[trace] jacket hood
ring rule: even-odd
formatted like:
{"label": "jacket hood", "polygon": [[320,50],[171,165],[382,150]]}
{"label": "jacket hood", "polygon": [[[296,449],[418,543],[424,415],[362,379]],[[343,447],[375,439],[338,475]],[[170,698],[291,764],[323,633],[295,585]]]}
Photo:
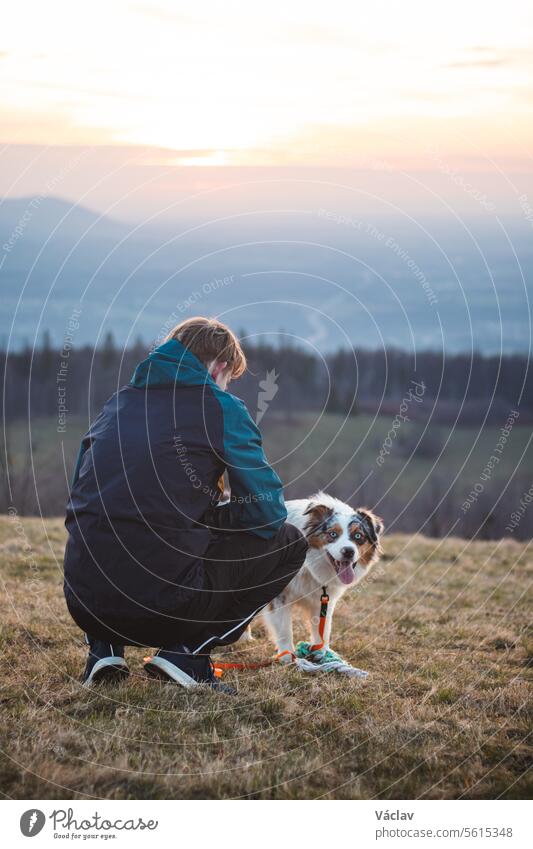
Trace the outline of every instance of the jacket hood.
{"label": "jacket hood", "polygon": [[216,386],[203,363],[188,349],[180,342],[176,340],[170,340],[155,348],[136,368],[130,383],[134,387],[142,389],[168,387],[179,385],[207,385]]}

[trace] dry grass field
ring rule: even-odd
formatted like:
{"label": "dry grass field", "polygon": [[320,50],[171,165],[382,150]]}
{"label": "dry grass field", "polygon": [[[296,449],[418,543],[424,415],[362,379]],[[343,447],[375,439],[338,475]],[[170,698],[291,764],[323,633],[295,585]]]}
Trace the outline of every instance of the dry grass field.
{"label": "dry grass field", "polygon": [[[205,692],[192,695],[142,676],[142,649],[128,652],[132,678],[119,686],[87,692],[78,682],[85,655],[79,632],[69,618],[63,602],[61,564],[64,535],[62,521],[0,517],[0,576],[2,583],[0,639],[2,660],[0,789],[7,798],[277,798],[521,798],[531,795],[530,707],[528,681],[533,644],[528,599],[533,561],[532,547],[513,541],[481,543],[402,536],[385,537],[386,556],[367,585],[346,595],[337,612],[334,647],[355,664],[371,671],[366,682],[330,675],[316,677],[279,667],[228,675],[240,693],[232,698]],[[271,649],[257,626],[257,640],[238,652],[239,658],[268,658]]]}

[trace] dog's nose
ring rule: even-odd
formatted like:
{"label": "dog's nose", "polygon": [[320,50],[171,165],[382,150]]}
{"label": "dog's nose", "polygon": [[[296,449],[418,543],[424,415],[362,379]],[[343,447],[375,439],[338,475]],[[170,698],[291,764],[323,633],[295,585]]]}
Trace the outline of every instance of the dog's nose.
{"label": "dog's nose", "polygon": [[349,560],[353,559],[355,553],[355,549],[347,546],[342,548],[341,553],[344,559],[349,559]]}

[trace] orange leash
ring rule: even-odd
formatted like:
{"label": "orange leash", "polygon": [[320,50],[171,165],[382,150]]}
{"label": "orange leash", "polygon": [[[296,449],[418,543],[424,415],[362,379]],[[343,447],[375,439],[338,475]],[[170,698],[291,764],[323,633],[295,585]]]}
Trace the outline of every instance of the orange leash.
{"label": "orange leash", "polygon": [[212,665],[214,673],[218,679],[223,676],[224,671],[229,669],[244,670],[255,670],[272,666],[275,663],[283,656],[290,655],[294,659],[295,657],[293,653],[288,650],[285,650],[277,654],[269,660],[261,662],[224,662],[214,661]]}
{"label": "orange leash", "polygon": [[325,585],[322,589],[319,624],[319,633],[321,642],[314,645],[310,646],[310,651],[316,651],[322,649],[324,645],[324,634],[327,615],[329,600],[329,596],[327,593]]}

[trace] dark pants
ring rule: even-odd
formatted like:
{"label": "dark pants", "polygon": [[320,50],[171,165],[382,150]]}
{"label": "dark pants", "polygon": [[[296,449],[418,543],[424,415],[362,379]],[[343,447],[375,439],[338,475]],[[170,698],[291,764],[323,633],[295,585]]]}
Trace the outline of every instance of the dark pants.
{"label": "dark pants", "polygon": [[302,566],[307,552],[307,543],[299,530],[287,522],[272,539],[266,540],[245,532],[220,533],[216,535],[206,554],[204,590],[190,606],[187,622],[177,623],[176,633],[180,640],[193,651],[209,652],[214,646],[230,644],[237,641],[256,614],[283,590]]}
{"label": "dark pants", "polygon": [[[195,588],[187,590],[181,603],[177,599],[175,608],[158,618],[153,607],[147,618],[140,603],[137,616],[134,605],[127,606],[129,613],[106,611],[97,601],[106,595],[109,583],[99,587],[99,595],[84,605],[67,583],[66,593],[69,610],[80,628],[92,637],[121,644],[167,647],[183,644],[191,651],[208,652],[218,645],[226,645],[237,641],[253,618],[283,590],[302,566],[307,552],[307,542],[298,529],[286,522],[272,539],[267,540],[246,532],[215,532],[206,553],[198,562],[199,579]],[[91,586],[91,574],[95,582],[105,570],[103,566],[96,569],[92,561],[87,561],[86,582]],[[135,597],[141,602],[144,592],[137,576]],[[105,564],[112,556],[105,546],[98,562]],[[138,570],[144,581],[151,581],[150,575]],[[117,606],[123,598],[117,595]],[[127,595],[127,579],[123,591]]]}

